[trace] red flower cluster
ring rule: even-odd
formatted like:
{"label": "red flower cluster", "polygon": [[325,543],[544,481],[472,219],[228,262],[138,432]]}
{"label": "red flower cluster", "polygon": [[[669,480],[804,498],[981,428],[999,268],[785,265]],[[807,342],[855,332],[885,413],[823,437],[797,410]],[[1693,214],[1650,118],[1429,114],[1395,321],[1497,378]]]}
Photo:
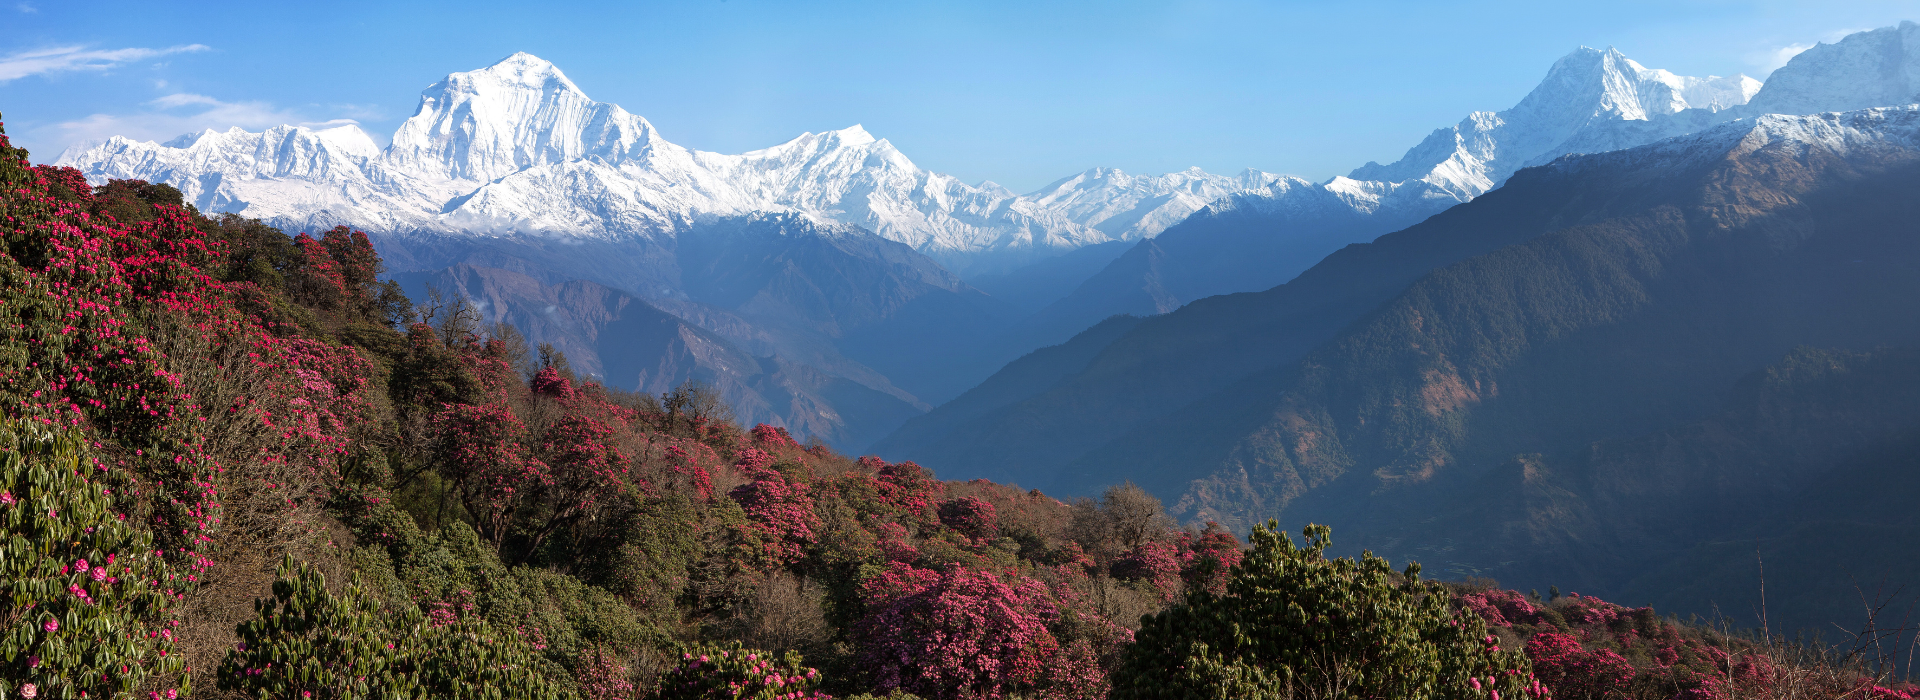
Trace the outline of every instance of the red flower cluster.
{"label": "red flower cluster", "polygon": [[769,557],[782,564],[799,561],[807,545],[814,540],[817,517],[813,509],[814,502],[807,482],[792,479],[774,467],[774,456],[759,448],[750,447],[742,450],[734,466],[739,472],[754,481],[735,488],[729,494],[755,523],[762,534]]}
{"label": "red flower cluster", "polygon": [[991,541],[998,538],[998,529],[995,508],[991,503],[975,497],[968,496],[944,501],[938,507],[938,518],[942,524],[972,539],[980,541]]}
{"label": "red flower cluster", "polygon": [[1605,647],[1589,650],[1583,649],[1579,641],[1566,634],[1548,632],[1535,635],[1526,643],[1526,650],[1534,665],[1535,675],[1548,685],[1557,697],[1568,699],[1611,697],[1625,689],[1635,675],[1634,667],[1613,650]]}
{"label": "red flower cluster", "polygon": [[934,698],[972,697],[996,698],[1045,686],[1045,674],[1062,651],[1047,627],[1061,614],[1045,584],[1022,576],[998,574],[957,566],[938,573],[895,562],[889,570],[869,580],[862,589],[871,613],[854,627],[862,642],[862,660],[876,673],[879,689],[899,689]]}

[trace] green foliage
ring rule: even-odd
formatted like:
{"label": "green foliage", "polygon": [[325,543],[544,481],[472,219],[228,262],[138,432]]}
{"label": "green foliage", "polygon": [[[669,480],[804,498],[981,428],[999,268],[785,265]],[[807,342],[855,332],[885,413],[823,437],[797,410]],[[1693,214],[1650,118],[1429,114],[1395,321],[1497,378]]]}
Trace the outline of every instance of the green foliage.
{"label": "green foliage", "polygon": [[31,683],[41,698],[128,697],[141,685],[176,678],[184,690],[181,656],[173,653],[173,588],[184,584],[152,550],[152,538],[111,511],[113,501],[101,483],[86,478],[97,474],[97,462],[76,429],[53,433],[18,419],[0,423],[0,616],[0,696],[13,697]]}
{"label": "green foliage", "polygon": [[599,649],[627,650],[666,647],[667,636],[644,609],[606,589],[585,582],[573,575],[529,566],[507,567],[465,522],[453,521],[432,535],[422,531],[409,516],[375,495],[372,504],[348,519],[364,544],[352,557],[356,568],[364,577],[365,590],[394,608],[422,606],[432,615],[473,615],[499,630],[510,630],[526,637],[541,658],[542,671],[557,678]]}
{"label": "green foliage", "polygon": [[645,498],[607,531],[615,536],[600,542],[584,542],[581,551],[583,566],[594,578],[625,598],[636,608],[655,618],[677,617],[676,602],[689,585],[689,568],[698,562],[703,553],[701,534],[705,509],[683,494],[668,494],[659,497]]}
{"label": "green foliage", "polygon": [[1527,659],[1519,650],[1501,650],[1478,616],[1453,614],[1443,589],[1419,580],[1417,563],[1396,578],[1385,560],[1365,553],[1360,560],[1325,558],[1331,528],[1311,524],[1304,531],[1308,545],[1299,547],[1271,522],[1252,531],[1253,550],[1235,569],[1224,596],[1191,589],[1182,604],[1142,620],[1142,627],[1113,676],[1113,698],[1273,699],[1303,697],[1334,698],[1486,698],[1493,689],[1508,698],[1520,698],[1534,685]]}
{"label": "green foliage", "polygon": [[417,606],[389,612],[355,580],[337,596],[327,590],[323,576],[313,566],[287,558],[273,587],[274,597],[256,602],[258,616],[239,625],[240,647],[229,653],[219,672],[219,687],[263,698],[562,698],[570,695],[548,681],[536,668],[536,651],[512,631],[498,630],[476,617],[458,613],[426,615]]}

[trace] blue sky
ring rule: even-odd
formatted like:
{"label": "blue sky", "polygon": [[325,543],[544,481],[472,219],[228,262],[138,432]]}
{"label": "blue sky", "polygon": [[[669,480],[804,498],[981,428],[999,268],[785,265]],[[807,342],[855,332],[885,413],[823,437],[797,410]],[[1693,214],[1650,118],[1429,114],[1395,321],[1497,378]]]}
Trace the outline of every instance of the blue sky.
{"label": "blue sky", "polygon": [[1194,166],[1221,173],[1249,167],[1322,179],[1372,160],[1390,161],[1431,131],[1477,110],[1504,110],[1524,95],[1556,59],[1580,45],[1615,46],[1644,65],[1687,75],[1766,74],[1799,47],[1920,16],[1920,1],[1780,2],[1158,2],[854,2],[699,0],[665,3],[388,3],[142,3],[0,0],[0,106],[10,135],[45,162],[74,140],[116,134],[162,139],[199,128],[356,120],[381,142],[416,106],[420,89],[448,73],[482,67],[518,50],[553,60],[593,98],[618,104],[651,120],[667,139],[692,148],[730,153],[768,146],[799,135],[861,123],[926,168],[1027,191],[1094,165],[1157,173]]}

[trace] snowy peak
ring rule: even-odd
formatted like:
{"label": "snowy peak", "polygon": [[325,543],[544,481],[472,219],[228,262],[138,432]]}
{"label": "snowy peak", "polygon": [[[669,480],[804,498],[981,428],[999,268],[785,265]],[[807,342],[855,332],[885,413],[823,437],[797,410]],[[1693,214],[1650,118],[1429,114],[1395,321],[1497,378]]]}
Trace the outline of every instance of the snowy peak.
{"label": "snowy peak", "polygon": [[[1582,135],[1611,129],[1606,125],[1662,119],[1697,108],[1712,113],[1744,105],[1760,90],[1760,83],[1743,75],[1692,77],[1644,67],[1613,48],[1599,49],[1581,47],[1555,62],[1542,82],[1512,108],[1496,113],[1476,112],[1452,127],[1438,130],[1389,166],[1370,163],[1349,173],[1352,179],[1401,183],[1420,180],[1457,201],[1466,201],[1498,186],[1520,168],[1564,152],[1571,142],[1590,147]],[[1621,144],[1606,143],[1608,150],[1646,142],[1642,140]]]}
{"label": "snowy peak", "polygon": [[552,63],[526,53],[517,53],[485,69],[450,75],[424,90],[418,110],[397,131],[387,153],[391,163],[419,174],[468,181],[490,181],[532,167],[597,156],[613,165],[645,157],[656,138],[649,122],[614,105],[592,101]]}
{"label": "snowy peak", "polygon": [[317,130],[301,126],[279,126],[254,134],[235,126],[224,131],[208,129],[168,141],[166,146],[176,157],[171,159],[153,158],[143,143],[116,136],[94,147],[90,153],[128,159],[125,164],[165,168],[159,173],[148,173],[144,179],[173,182],[191,198],[199,192],[200,181],[181,183],[164,175],[177,171],[201,167],[214,167],[231,174],[258,177],[294,176],[311,180],[334,180],[358,177],[361,163],[381,155],[371,138],[353,124]]}
{"label": "snowy peak", "polygon": [[466,83],[478,89],[494,88],[525,89],[544,91],[555,90],[575,93],[584,98],[585,94],[556,66],[550,62],[525,52],[517,52],[489,67],[474,71],[450,74],[447,83]]}
{"label": "snowy peak", "polygon": [[851,146],[863,145],[874,143],[877,139],[870,134],[859,123],[845,129],[824,133],[822,137],[830,137],[840,145]]}
{"label": "snowy peak", "polygon": [[[739,164],[776,163],[789,164],[826,159],[830,160],[852,158],[856,163],[873,153],[897,153],[885,139],[876,139],[859,124],[843,129],[818,133],[806,132],[791,140],[768,148],[751,151],[735,156],[727,156],[701,153],[701,157],[710,161]],[[909,169],[914,166],[901,155],[898,163]]]}
{"label": "snowy peak", "polygon": [[1908,21],[1896,26],[1852,34],[1833,44],[1821,44],[1799,54],[1773,73],[1749,107],[1752,114],[1806,114],[1920,103],[1920,26]]}
{"label": "snowy peak", "polygon": [[1509,112],[1557,116],[1569,120],[1597,117],[1626,120],[1644,120],[1693,108],[1724,109],[1746,103],[1760,88],[1760,83],[1743,75],[1695,77],[1680,76],[1663,69],[1648,69],[1610,46],[1604,50],[1582,47],[1557,61],[1541,84]]}

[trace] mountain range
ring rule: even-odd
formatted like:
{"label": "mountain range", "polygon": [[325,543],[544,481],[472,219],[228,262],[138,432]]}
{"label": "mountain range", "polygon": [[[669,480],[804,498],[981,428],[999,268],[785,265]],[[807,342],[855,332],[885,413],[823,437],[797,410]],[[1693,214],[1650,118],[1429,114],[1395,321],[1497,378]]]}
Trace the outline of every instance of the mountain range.
{"label": "mountain range", "polygon": [[669,237],[709,218],[756,213],[801,213],[823,222],[849,223],[909,245],[962,275],[997,270],[1086,245],[1151,236],[1225,194],[1262,187],[1276,176],[1255,171],[1225,177],[1196,169],[1147,177],[1100,167],[1066,178],[1028,195],[1017,195],[989,181],[974,186],[918,167],[891,145],[857,126],[802,136],[769,148],[731,156],[689,149],[666,141],[648,121],[613,104],[593,101],[552,63],[521,52],[484,69],[451,74],[424,90],[416,112],[401,124],[384,150],[354,124],[318,130],[286,125],[258,133],[206,130],[161,144],[116,138],[71,149],[60,159],[94,176],[171,182],[204,211],[234,212],[295,231],[346,224],[385,234],[430,233],[594,240]]}
{"label": "mountain range", "polygon": [[[1017,197],[990,182],[974,186],[919,168],[886,142],[856,127],[800,137],[772,148],[736,155],[699,152],[669,143],[644,119],[611,104],[594,102],[551,64],[525,53],[435,82],[383,150],[356,127],[205,131],[161,144],[116,138],[71,150],[60,159],[95,179],[132,178],[172,183],[203,211],[234,212],[298,231],[348,224],[371,231],[393,269],[423,281],[456,266],[526,275],[546,287],[586,281],[624,292],[729,342],[732,352],[773,359],[898,399],[885,411],[839,411],[832,401],[793,401],[752,392],[746,364],[698,365],[661,357],[611,358],[649,345],[615,348],[545,333],[594,325],[589,317],[541,325],[528,336],[573,348],[585,367],[671,366],[685,369],[671,377],[713,382],[750,417],[783,424],[851,448],[966,390],[1011,359],[1066,338],[1116,313],[1154,315],[1211,294],[1261,289],[1284,281],[1330,251],[1413,223],[1492,188],[1538,150],[1592,123],[1739,105],[1754,93],[1751,78],[1686,78],[1640,67],[1617,52],[1581,49],[1555,65],[1546,82],[1512,111],[1474,116],[1427,139],[1401,162],[1322,183],[1252,171],[1229,177],[1191,170],[1146,177],[1098,167]],[[800,290],[892,314],[911,279],[941,267],[940,295],[920,299],[908,314],[874,325],[778,311],[792,308],[700,286],[707,276],[767,276],[772,259],[785,268],[774,295]],[[812,268],[825,258],[785,256],[785,245],[822,231],[871,253],[898,242],[911,251],[857,257],[873,268],[856,278],[888,283],[862,290],[842,285],[848,259]],[[569,312],[569,307],[512,295],[487,306],[492,321]],[[777,218],[776,229],[807,235],[754,238],[771,246],[747,253],[730,233]],[[684,253],[713,248],[708,241],[732,241],[724,260],[682,260]],[[629,389],[668,380],[623,373],[602,378]],[[1429,164],[1447,138],[1462,145]]]}

